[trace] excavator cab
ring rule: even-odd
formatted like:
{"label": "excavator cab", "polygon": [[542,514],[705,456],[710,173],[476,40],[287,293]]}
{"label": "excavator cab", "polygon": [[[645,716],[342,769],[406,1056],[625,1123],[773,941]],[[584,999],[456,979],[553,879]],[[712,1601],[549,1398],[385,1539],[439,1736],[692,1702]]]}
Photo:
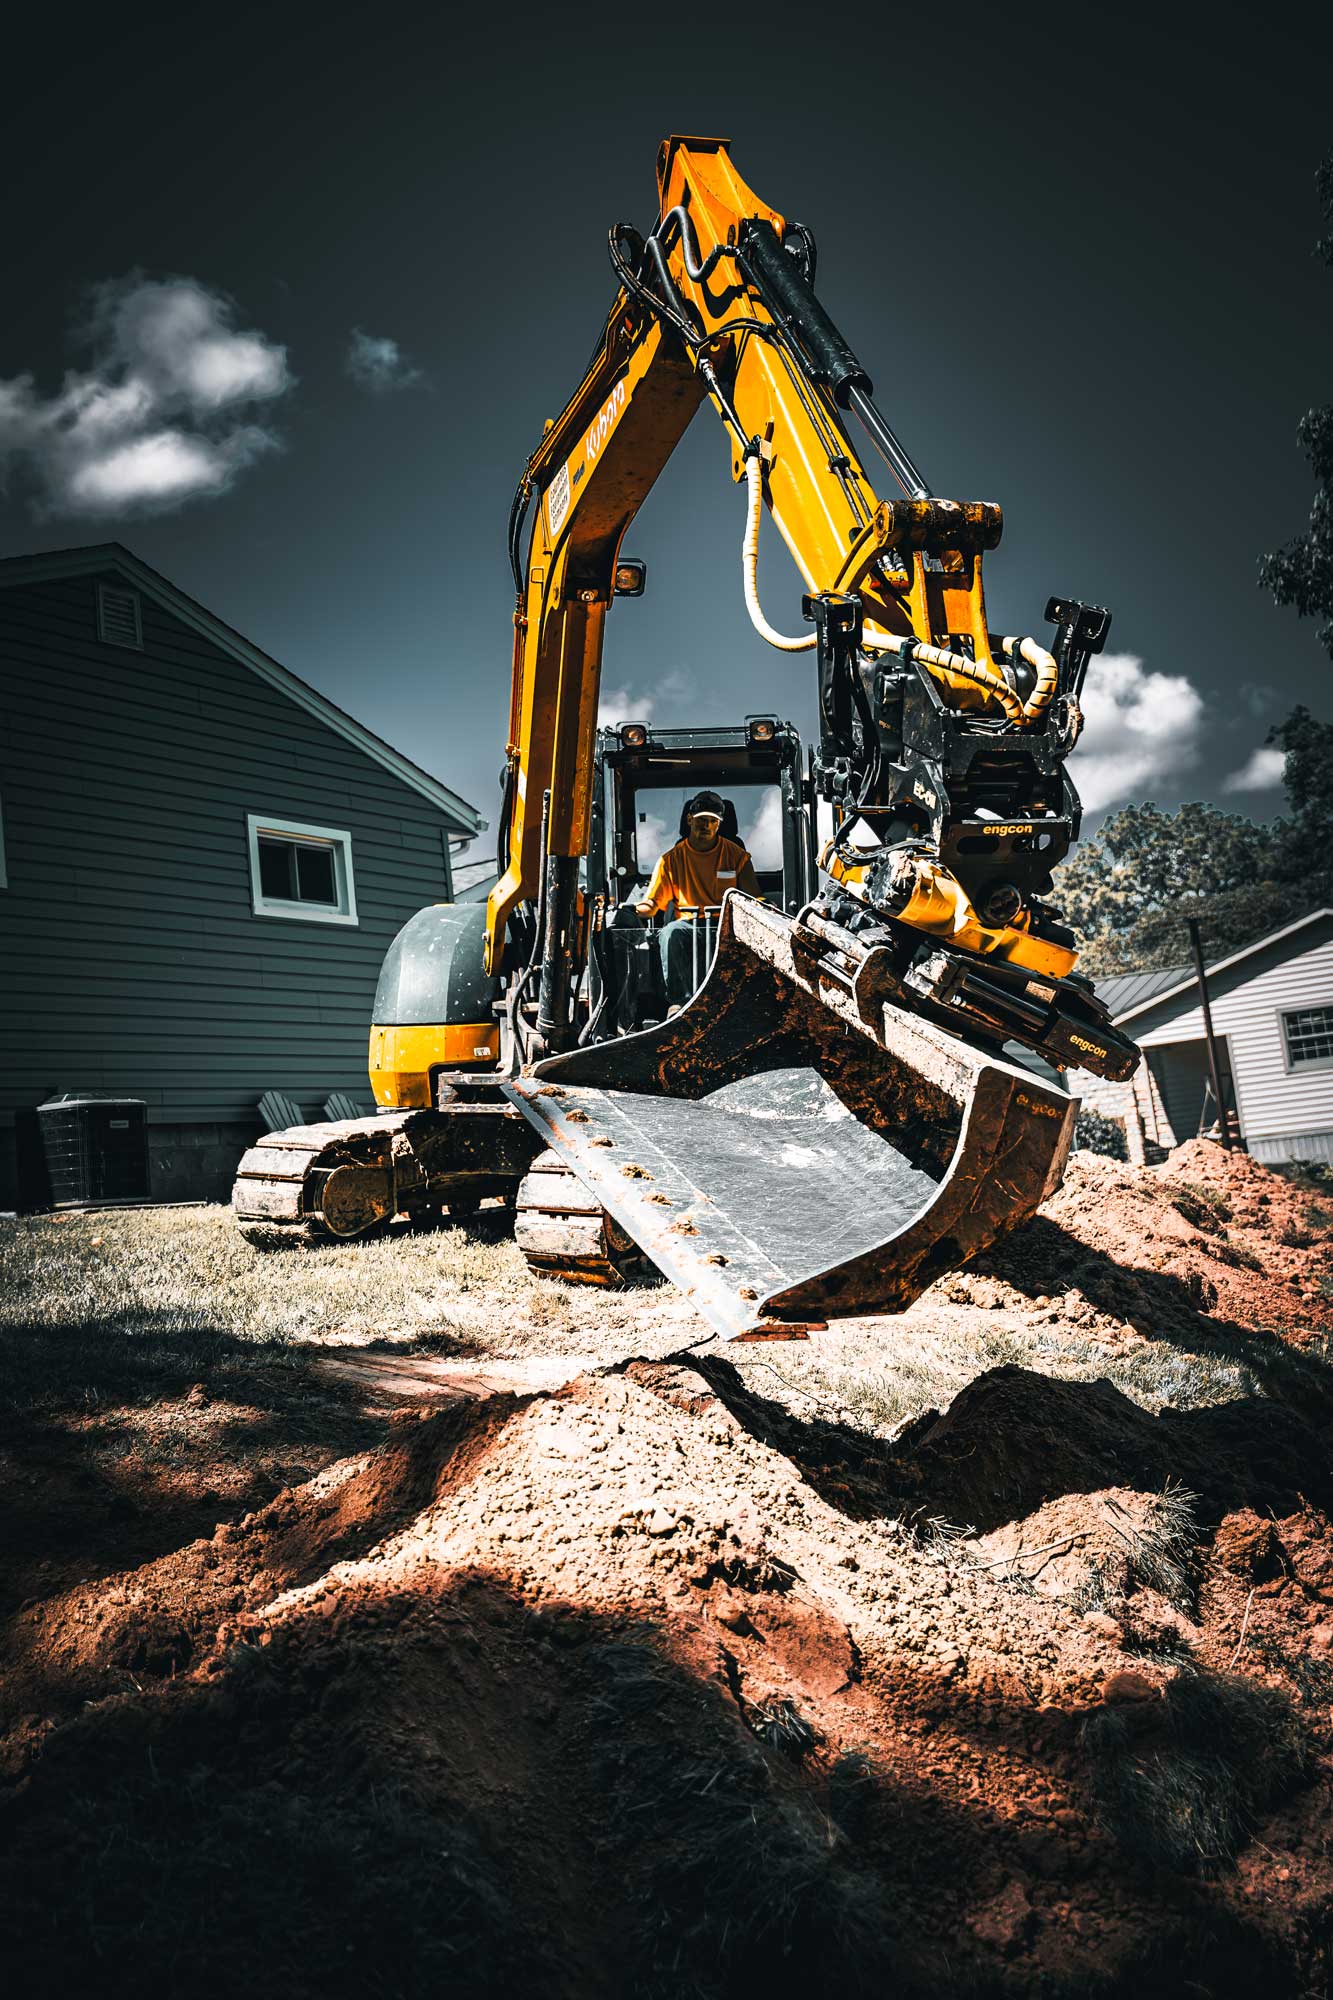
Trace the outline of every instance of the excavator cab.
{"label": "excavator cab", "polygon": [[769,716],[751,716],[743,724],[667,729],[631,722],[599,730],[595,755],[590,847],[583,890],[590,909],[586,1040],[600,1041],[656,1024],[687,1003],[706,975],[717,943],[720,908],[670,914],[662,921],[642,919],[637,908],[658,858],[684,831],[684,807],[692,795],[705,788],[718,792],[725,806],[721,834],[742,844],[752,856],[764,901],[792,915],[815,893],[814,832],[799,737],[791,724]]}

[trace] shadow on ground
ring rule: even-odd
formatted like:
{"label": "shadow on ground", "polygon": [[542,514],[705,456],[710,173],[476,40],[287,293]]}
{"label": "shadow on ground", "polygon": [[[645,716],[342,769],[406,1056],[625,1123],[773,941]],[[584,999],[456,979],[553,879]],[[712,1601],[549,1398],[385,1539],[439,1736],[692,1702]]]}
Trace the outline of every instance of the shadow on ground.
{"label": "shadow on ground", "polygon": [[977,1269],[1002,1280],[1033,1300],[1075,1288],[1100,1312],[1122,1319],[1147,1340],[1165,1341],[1199,1357],[1220,1358],[1245,1365],[1274,1399],[1295,1401],[1319,1423],[1333,1422],[1333,1369],[1321,1349],[1291,1344],[1277,1330],[1243,1325],[1201,1309],[1196,1285],[1169,1270],[1122,1264],[1090,1246],[1046,1216],[1037,1216],[978,1261]]}
{"label": "shadow on ground", "polygon": [[127,1327],[95,1321],[54,1328],[9,1327],[0,1341],[0,1498],[7,1524],[0,1574],[0,1616],[28,1597],[80,1579],[148,1561],[271,1499],[284,1486],[383,1438],[386,1419],[362,1411],[357,1394],[318,1372],[319,1351],[294,1344],[248,1342],[207,1324],[182,1328],[178,1314],[149,1315],[138,1309]]}
{"label": "shadow on ground", "polygon": [[[726,1678],[683,1666],[652,1622],[567,1603],[535,1616],[503,1576],[452,1572],[415,1590],[373,1588],[234,1639],[190,1683],[177,1681],[88,1710],[49,1736],[5,1818],[8,1865],[0,1874],[8,1965],[23,1991],[95,1990],[101,1996],[247,1991],[250,1995],[522,1994],[572,2000],[635,1994],[739,2000],[741,1996],[1028,1993],[1036,1961],[1044,1994],[1176,1995],[1184,1963],[1199,1994],[1289,1991],[1289,1967],[1262,1936],[1184,1878],[1158,1884],[1108,1836],[1049,1835],[1061,1852],[1041,1854],[987,1804],[960,1805],[874,1750],[784,1752]],[[993,1719],[991,1750],[1032,1739],[1032,1716],[1016,1712]],[[1049,1718],[1045,1742],[1053,1761],[1081,1756],[1075,1723]],[[1040,1888],[1067,1863],[1058,1909]]]}
{"label": "shadow on ground", "polygon": [[1087,1383],[1056,1378],[1019,1367],[996,1368],[976,1377],[943,1414],[929,1410],[890,1445],[839,1421],[798,1418],[783,1404],[757,1394],[729,1362],[692,1355],[690,1362],[736,1418],[753,1436],[790,1459],[824,1500],[855,1520],[884,1515],[943,1519],[985,1533],[1063,1495],[1126,1485],[1150,1492],[1178,1482],[1200,1495],[1205,1516],[1214,1520],[1239,1507],[1282,1513],[1306,1499],[1324,1507],[1333,1504],[1333,1459],[1328,1432],[1286,1404],[1255,1397],[1153,1417],[1105,1380]]}

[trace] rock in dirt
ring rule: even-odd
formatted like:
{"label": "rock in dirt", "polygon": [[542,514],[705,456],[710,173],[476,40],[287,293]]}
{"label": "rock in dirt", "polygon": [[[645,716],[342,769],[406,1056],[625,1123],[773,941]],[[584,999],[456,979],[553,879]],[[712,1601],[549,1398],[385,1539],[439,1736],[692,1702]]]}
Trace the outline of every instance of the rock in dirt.
{"label": "rock in dirt", "polygon": [[1035,1917],[1027,1889],[1020,1881],[1012,1881],[969,1919],[969,1929],[979,1942],[1009,1957],[1016,1953],[1035,1926]]}
{"label": "rock in dirt", "polygon": [[1223,1569],[1257,1582],[1267,1581],[1279,1574],[1282,1564],[1282,1552],[1274,1522],[1257,1514],[1252,1509],[1240,1509],[1226,1517],[1217,1529],[1213,1546],[1216,1559]]}
{"label": "rock in dirt", "polygon": [[1161,1699],[1163,1691],[1162,1686],[1145,1672],[1123,1669],[1109,1675],[1103,1685],[1103,1697],[1107,1705],[1155,1701]]}

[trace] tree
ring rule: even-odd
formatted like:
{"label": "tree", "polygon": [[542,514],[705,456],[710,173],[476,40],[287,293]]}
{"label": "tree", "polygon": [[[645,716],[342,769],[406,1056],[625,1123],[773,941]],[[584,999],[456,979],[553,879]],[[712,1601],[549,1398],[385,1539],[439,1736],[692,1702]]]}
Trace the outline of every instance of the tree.
{"label": "tree", "polygon": [[1204,952],[1215,959],[1333,899],[1333,728],[1299,705],[1266,738],[1285,752],[1284,777],[1290,816],[1263,825],[1194,801],[1169,814],[1151,802],[1122,808],[1059,870],[1055,894],[1066,918],[1082,936],[1081,963],[1087,972],[1103,975],[1181,965],[1189,959],[1185,919],[1199,918]]}
{"label": "tree", "polygon": [[1085,940],[1080,952],[1079,968],[1097,977],[1185,966],[1191,958],[1186,919],[1198,918],[1204,956],[1212,962],[1309,913],[1312,908],[1333,902],[1333,875],[1326,872],[1301,882],[1267,880],[1229,890],[1211,898],[1186,897],[1170,907],[1148,907],[1126,930],[1097,932]]}
{"label": "tree", "polygon": [[1320,722],[1301,704],[1281,723],[1268,730],[1267,745],[1281,747],[1285,753],[1284,782],[1293,815],[1283,835],[1285,873],[1295,875],[1314,864],[1327,862],[1333,855],[1333,723]]}
{"label": "tree", "polygon": [[[1298,440],[1312,466],[1317,483],[1308,529],[1281,549],[1260,559],[1259,584],[1269,589],[1278,604],[1294,608],[1300,617],[1323,616],[1317,637],[1333,657],[1333,404],[1308,411],[1298,428]],[[1333,157],[1332,153],[1321,163],[1315,182],[1324,220],[1330,227],[1315,248],[1324,262],[1333,268]]]}
{"label": "tree", "polygon": [[1280,832],[1196,801],[1169,813],[1149,802],[1122,808],[1108,818],[1094,839],[1083,844],[1060,872],[1056,894],[1068,920],[1079,930],[1089,934],[1129,932],[1150,909],[1174,909],[1183,899],[1212,898],[1252,885],[1277,873],[1282,843]]}

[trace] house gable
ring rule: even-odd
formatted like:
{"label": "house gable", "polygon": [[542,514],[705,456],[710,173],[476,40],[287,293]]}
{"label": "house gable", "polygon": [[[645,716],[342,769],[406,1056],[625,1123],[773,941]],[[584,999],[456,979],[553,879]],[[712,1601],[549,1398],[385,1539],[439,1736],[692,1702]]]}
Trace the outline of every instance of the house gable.
{"label": "house gable", "polygon": [[[1215,1017],[1229,998],[1290,963],[1317,952],[1333,938],[1333,911],[1322,910],[1255,942],[1207,969],[1209,1001]],[[1131,1015],[1117,1014],[1116,1020],[1142,1044],[1191,1039],[1204,1034],[1196,977],[1191,973],[1187,981],[1173,992],[1135,1010]]]}
{"label": "house gable", "polygon": [[85,575],[109,583],[123,582],[146,596],[188,628],[194,630],[416,790],[449,817],[458,835],[473,835],[486,829],[487,823],[466,800],[419,767],[234,630],[117,542],[0,561],[0,589]]}

